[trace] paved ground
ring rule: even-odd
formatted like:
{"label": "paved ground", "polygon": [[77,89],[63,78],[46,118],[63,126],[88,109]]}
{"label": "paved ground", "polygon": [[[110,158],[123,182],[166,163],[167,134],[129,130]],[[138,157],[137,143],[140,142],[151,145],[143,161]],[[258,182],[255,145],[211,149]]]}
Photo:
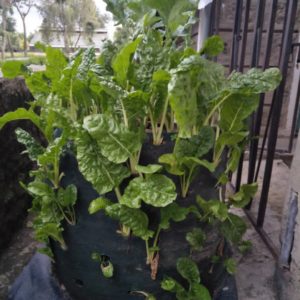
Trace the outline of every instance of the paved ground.
{"label": "paved ground", "polygon": [[24,266],[28,263],[35,250],[37,246],[37,243],[34,239],[32,230],[29,226],[31,221],[31,217],[28,218],[22,229],[18,232],[12,240],[8,248],[0,257],[0,300],[5,300],[7,297],[8,286],[12,284],[14,280],[22,270]]}
{"label": "paved ground", "polygon": [[[234,254],[239,263],[236,277],[240,300],[300,300],[300,270],[296,270],[292,273],[277,266],[276,262],[264,243],[243,212],[239,211],[238,213],[243,216],[249,226],[245,238],[251,240],[253,245],[252,250],[242,257],[237,253]],[[281,219],[287,192],[290,170],[286,164],[281,160],[275,160],[274,162],[269,194],[269,199],[263,228],[269,237],[274,246],[279,250],[280,248]],[[257,195],[260,195],[264,170],[265,168],[265,161],[263,161],[261,167],[258,178],[259,189]],[[253,202],[251,210],[255,217],[257,214],[259,203],[259,196]],[[248,166],[248,162],[245,162],[242,182],[246,183]]]}

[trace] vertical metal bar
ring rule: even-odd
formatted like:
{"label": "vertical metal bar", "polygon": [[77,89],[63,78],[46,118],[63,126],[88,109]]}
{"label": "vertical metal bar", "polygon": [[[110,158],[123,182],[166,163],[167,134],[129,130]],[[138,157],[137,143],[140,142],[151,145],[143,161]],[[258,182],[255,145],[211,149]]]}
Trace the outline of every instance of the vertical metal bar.
{"label": "vertical metal bar", "polygon": [[231,59],[230,72],[231,72],[236,69],[237,69],[238,63],[239,46],[240,38],[241,21],[242,17],[243,1],[244,0],[237,0],[236,2],[236,6],[235,17],[233,34],[232,45]]}
{"label": "vertical metal bar", "polygon": [[267,203],[269,190],[274,158],[278,132],[280,120],[280,116],[282,107],[284,91],[288,69],[288,64],[289,58],[291,51],[293,31],[296,17],[298,0],[290,0],[288,8],[286,24],[285,28],[283,45],[282,54],[280,58],[280,64],[279,66],[282,73],[282,80],[279,86],[275,92],[273,97],[274,105],[274,109],[272,117],[270,130],[268,142],[268,151],[267,156],[261,196],[259,207],[257,222],[258,228],[263,226]]}
{"label": "vertical metal bar", "polygon": [[239,69],[238,67],[239,72],[243,72],[245,62],[245,58],[247,42],[248,35],[249,19],[251,3],[251,0],[246,0],[245,9],[244,24],[243,28],[242,43],[240,60]]}
{"label": "vertical metal bar", "polygon": [[[240,61],[238,70],[241,72],[243,71],[245,62],[245,57],[247,42],[248,33],[249,21],[250,10],[251,4],[251,0],[246,0],[245,9],[244,25],[243,29],[242,38],[242,43]],[[241,183],[243,167],[244,156],[244,152],[243,152],[240,157],[239,164],[237,171],[236,182],[235,187],[236,191],[239,191]]]}
{"label": "vertical metal bar", "polygon": [[[281,45],[283,45],[284,37],[285,27],[287,23],[288,9],[287,10],[288,6],[289,8],[290,0],[287,0],[286,3],[286,8],[285,12],[283,25],[282,32]],[[283,50],[281,46],[280,51],[278,64],[279,66],[281,55],[282,57],[282,50]]]}
{"label": "vertical metal bar", "polygon": [[260,154],[258,161],[258,165],[256,171],[255,177],[254,178],[254,182],[257,181],[259,173],[264,151],[268,135],[271,119],[272,114],[274,105],[273,106],[273,101],[272,101],[270,109],[266,126],[262,143]]}
{"label": "vertical metal bar", "polygon": [[[273,0],[271,9],[271,13],[270,18],[268,24],[267,33],[267,43],[264,60],[263,69],[269,67],[273,41],[273,36],[275,23],[277,8],[278,0]],[[251,145],[252,157],[251,157],[254,163],[249,168],[248,179],[248,183],[251,183],[257,180],[257,177],[255,180],[255,170],[257,158],[258,151],[259,139],[257,138],[251,141]],[[263,112],[264,102],[265,98],[265,94],[260,94],[260,100],[258,110],[257,110],[255,122],[253,134],[254,137],[258,137],[260,134]],[[262,156],[261,155],[258,164],[257,169],[260,168]],[[248,204],[247,209],[251,209],[252,201]]]}
{"label": "vertical metal bar", "polygon": [[[264,103],[260,102],[257,112],[251,116],[251,121],[250,136],[252,139],[250,143],[249,159],[248,176],[248,183],[252,183],[254,175],[256,163],[257,153],[257,149],[258,141],[256,137],[259,135],[260,127],[260,123],[256,122],[261,120],[261,118],[263,111],[263,104]],[[262,34],[264,22],[265,0],[260,0],[257,7],[256,18],[256,25],[254,33],[253,51],[252,54],[251,67],[258,67],[260,55]],[[249,204],[247,208],[250,208],[251,204]],[[262,100],[262,98],[259,99]]]}
{"label": "vertical metal bar", "polygon": [[266,0],[259,0],[259,4],[257,7],[256,17],[256,21],[255,23],[256,25],[254,35],[254,39],[253,50],[252,54],[251,67],[258,67],[259,63],[261,44],[262,33],[263,29],[264,17],[265,6]]}
{"label": "vertical metal bar", "polygon": [[214,30],[216,22],[215,16],[216,12],[216,1],[213,1],[211,5],[210,17],[209,32],[209,36],[213,35],[214,34]]}
{"label": "vertical metal bar", "polygon": [[219,34],[220,19],[221,15],[221,1],[216,1],[215,19],[215,29],[214,33],[216,34]]}

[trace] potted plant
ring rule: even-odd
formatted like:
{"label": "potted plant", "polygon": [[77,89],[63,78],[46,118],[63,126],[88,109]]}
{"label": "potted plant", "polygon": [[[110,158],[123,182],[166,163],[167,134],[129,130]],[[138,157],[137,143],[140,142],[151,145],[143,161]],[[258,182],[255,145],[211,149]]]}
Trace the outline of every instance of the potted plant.
{"label": "potted plant", "polygon": [[235,264],[228,254],[227,242],[246,248],[249,242],[241,240],[246,227],[241,218],[230,212],[230,207],[244,207],[256,193],[256,184],[242,185],[240,191],[225,198],[221,189],[229,180],[230,174],[236,170],[241,153],[248,139],[247,120],[257,107],[259,94],[275,89],[281,79],[279,69],[272,68],[264,71],[253,69],[244,74],[235,72],[226,78],[224,68],[210,59],[223,51],[223,43],[218,36],[210,37],[199,53],[189,47],[189,37],[195,6],[191,1],[175,1],[176,5],[169,7],[146,1],[144,5],[132,6],[132,11],[142,11],[143,17],[136,24],[137,31],[132,40],[117,48],[111,43],[98,59],[93,48],[77,52],[68,59],[61,51],[40,45],[46,53],[46,71],[32,73],[19,63],[12,64],[9,75],[24,75],[28,86],[36,99],[28,110],[21,108],[0,118],[0,128],[12,120],[29,119],[38,127],[47,140],[47,147],[40,146],[26,131],[17,130],[18,139],[26,145],[29,157],[37,162],[38,168],[32,171],[33,181],[24,187],[33,197],[32,211],[37,215],[33,224],[38,241],[45,242],[45,248],[39,249],[53,258],[58,276],[75,299],[132,299],[144,296],[149,299],[210,299],[218,294],[217,287],[225,270],[233,274]]}

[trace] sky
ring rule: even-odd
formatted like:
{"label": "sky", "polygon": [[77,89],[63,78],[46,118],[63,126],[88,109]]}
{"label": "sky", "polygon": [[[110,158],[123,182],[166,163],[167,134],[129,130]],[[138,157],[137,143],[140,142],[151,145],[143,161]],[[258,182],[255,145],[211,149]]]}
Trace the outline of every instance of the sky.
{"label": "sky", "polygon": [[[32,8],[29,14],[26,18],[25,21],[26,19],[27,30],[28,34],[32,33],[36,30],[38,30],[40,25],[41,25],[42,21],[41,17],[38,12],[35,8]],[[14,13],[14,17],[16,20],[16,29],[17,31],[22,33],[23,32],[23,28],[21,19],[17,11],[15,9]],[[101,0],[94,0],[101,14],[105,13],[109,14],[111,13],[106,12],[106,4]],[[114,29],[113,21],[112,20],[106,24],[106,27],[108,31],[108,37],[111,38],[113,37]]]}

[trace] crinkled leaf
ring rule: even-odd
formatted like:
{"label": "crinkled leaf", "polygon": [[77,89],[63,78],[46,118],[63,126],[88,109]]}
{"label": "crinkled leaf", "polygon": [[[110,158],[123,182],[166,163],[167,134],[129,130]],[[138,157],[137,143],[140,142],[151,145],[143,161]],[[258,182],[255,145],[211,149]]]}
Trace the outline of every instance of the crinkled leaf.
{"label": "crinkled leaf", "polygon": [[245,207],[255,195],[257,191],[258,187],[257,183],[253,183],[251,184],[243,184],[238,192],[229,198],[233,205],[240,208]]}
{"label": "crinkled leaf", "polygon": [[150,7],[157,10],[159,14],[163,19],[165,24],[168,28],[171,33],[175,33],[178,27],[185,25],[189,18],[188,12],[192,12],[196,10],[197,6],[197,1],[185,0],[173,0],[163,1],[149,0],[145,0],[145,3]]}
{"label": "crinkled leaf", "polygon": [[249,240],[245,240],[241,242],[238,247],[239,251],[244,254],[245,253],[249,251],[252,247],[252,242]]}
{"label": "crinkled leaf", "polygon": [[200,158],[204,155],[208,153],[209,151],[213,146],[215,138],[215,133],[212,127],[208,126],[203,126],[205,127],[202,127],[198,135],[193,135],[191,138],[187,139],[181,139],[183,138],[178,139],[176,143],[174,148],[174,152],[177,157],[186,157],[184,156]]}
{"label": "crinkled leaf", "polygon": [[144,179],[140,177],[132,179],[126,188],[124,193],[120,201],[120,203],[129,207],[134,208],[139,208],[141,205],[142,197],[141,192],[142,186],[144,183]]}
{"label": "crinkled leaf", "polygon": [[38,156],[42,154],[45,149],[26,131],[20,128],[17,128],[15,131],[18,142],[22,143],[26,148],[26,150],[22,153],[27,153],[29,157],[32,161],[36,161]]}
{"label": "crinkled leaf", "polygon": [[49,237],[59,242],[64,246],[65,246],[65,244],[62,235],[62,228],[56,223],[48,223],[46,224],[42,224],[44,225],[39,228],[37,228],[35,232],[35,236],[37,240],[43,242],[47,242]]}
{"label": "crinkled leaf", "polygon": [[145,181],[141,191],[144,202],[150,205],[157,207],[164,207],[171,203],[175,200],[177,196],[176,189],[174,182],[169,178],[164,175],[159,174],[155,174],[148,177]]}
{"label": "crinkled leaf", "polygon": [[67,59],[63,53],[60,49],[55,49],[51,47],[47,47],[46,50],[46,71],[45,73],[48,78],[51,79],[53,85],[54,85],[61,79],[62,73],[64,69],[67,65]]}
{"label": "crinkled leaf", "polygon": [[83,53],[81,62],[79,66],[78,65],[78,70],[77,75],[79,79],[83,80],[87,78],[88,71],[94,66],[96,58],[95,52],[95,48],[93,47],[88,47]]}
{"label": "crinkled leaf", "polygon": [[112,205],[113,203],[108,199],[104,197],[100,197],[98,198],[97,198],[90,203],[88,210],[90,214],[93,214],[99,211],[99,210],[103,210],[107,208],[105,207]]}
{"label": "crinkled leaf", "polygon": [[162,289],[167,291],[176,293],[180,293],[184,292],[184,288],[174,279],[168,276],[164,276],[163,281],[161,283],[161,287]]}
{"label": "crinkled leaf", "polygon": [[63,150],[63,146],[64,146],[66,142],[65,136],[64,134],[54,140],[49,144],[48,145],[46,149],[42,154],[38,156],[38,163],[43,166],[46,166],[50,164],[54,165],[59,160],[60,154],[61,154]]}
{"label": "crinkled leaf", "polygon": [[171,77],[168,71],[159,69],[160,70],[155,71],[153,74],[152,79],[153,83],[158,83],[158,82],[162,83],[160,82],[168,83],[171,78]]}
{"label": "crinkled leaf", "polygon": [[235,244],[238,244],[241,240],[243,236],[246,231],[247,227],[244,221],[239,217],[233,214],[229,214],[228,219],[223,222],[220,227],[220,230],[224,237],[230,241]]}
{"label": "crinkled leaf", "polygon": [[200,51],[201,56],[202,55],[204,54],[210,57],[214,57],[218,55],[222,52],[224,51],[224,43],[221,37],[217,35],[213,35],[205,40],[203,47]]}
{"label": "crinkled leaf", "polygon": [[161,115],[163,110],[164,104],[168,95],[168,84],[171,78],[170,73],[164,70],[158,69],[160,70],[155,71],[152,76],[151,89],[151,101],[150,105],[154,121],[157,122]]}
{"label": "crinkled leaf", "polygon": [[115,99],[117,99],[120,97],[125,97],[127,96],[127,92],[120,86],[115,82],[114,83],[113,78],[112,78],[108,76],[102,76],[96,75],[98,76],[92,77],[90,86],[92,90],[96,93],[98,93],[103,90],[106,93]]}
{"label": "crinkled leaf", "polygon": [[176,120],[179,126],[179,136],[183,138],[191,137],[193,127],[197,124],[198,116],[197,91],[199,84],[196,77],[193,73],[189,68],[187,72],[173,72],[171,80],[168,86],[169,94],[169,98],[170,104],[174,112]]}
{"label": "crinkled leaf", "polygon": [[279,84],[282,78],[280,70],[277,68],[269,68],[264,71],[260,69],[254,69],[250,69],[247,73],[243,74],[235,72],[231,75],[229,81],[229,89],[231,93],[240,93],[257,94],[269,92],[274,90]]}
{"label": "crinkled leaf", "polygon": [[242,151],[242,149],[240,147],[236,146],[232,146],[230,154],[227,165],[226,173],[230,172],[229,171],[233,172],[236,171],[237,168],[239,163]]}
{"label": "crinkled leaf", "polygon": [[200,251],[203,247],[205,239],[206,241],[206,236],[204,232],[201,228],[194,228],[192,231],[187,233],[186,238],[192,249],[193,250]]}
{"label": "crinkled leaf", "polygon": [[47,184],[45,182],[41,182],[41,181],[36,180],[31,182],[30,182],[26,188],[29,193],[36,197],[40,197],[44,202],[49,203],[54,201],[55,197],[53,189]]}
{"label": "crinkled leaf", "polygon": [[34,98],[37,98],[42,96],[46,97],[50,94],[51,90],[50,81],[48,77],[46,76],[44,71],[40,71],[32,73],[29,77],[28,75],[26,78],[26,84],[32,94],[33,94]]}
{"label": "crinkled leaf", "polygon": [[150,164],[146,166],[138,165],[135,167],[136,171],[140,173],[147,174],[153,174],[159,172],[162,168],[162,166],[157,164]]}
{"label": "crinkled leaf", "polygon": [[119,123],[110,117],[102,114],[93,115],[87,116],[84,120],[83,126],[88,132],[97,142],[102,155],[112,162],[117,163],[123,163],[131,156],[140,149],[141,145],[139,134],[134,132],[129,131],[125,126]]}
{"label": "crinkled leaf", "polygon": [[139,237],[146,240],[153,236],[154,232],[148,229],[148,225],[149,221],[147,215],[142,211],[138,209],[134,209],[120,204],[114,204],[106,207],[106,213],[111,217],[117,219],[124,225],[130,228],[135,236]]}
{"label": "crinkled leaf", "polygon": [[62,207],[72,206],[76,203],[77,197],[77,189],[75,185],[71,184],[72,185],[68,185],[65,189],[61,188],[59,188],[57,196],[59,203]]}
{"label": "crinkled leaf", "polygon": [[159,227],[165,230],[169,228],[170,226],[170,221],[179,222],[180,222],[186,219],[187,215],[191,212],[191,209],[186,207],[181,207],[176,203],[171,203],[171,204],[165,207],[161,208],[160,213],[161,217],[161,221],[160,222]]}
{"label": "crinkled leaf", "polygon": [[163,155],[159,157],[159,162],[163,164],[169,173],[173,174],[174,175],[179,175],[179,176],[184,174],[184,170],[181,165],[180,165],[178,160],[175,155],[170,153],[171,154],[163,154]]}
{"label": "crinkled leaf", "polygon": [[107,6],[106,5],[106,10],[112,13],[114,17],[114,21],[115,20],[122,23],[122,22],[126,21],[127,16],[128,17],[126,8],[127,6],[127,1],[121,0],[104,0]]}
{"label": "crinkled leaf", "polygon": [[9,112],[4,115],[0,117],[0,129],[9,122],[19,120],[29,120],[34,124],[40,129],[41,129],[40,117],[32,111],[31,110],[27,110],[23,108],[18,108],[18,109],[12,112]]}
{"label": "crinkled leaf", "polygon": [[173,202],[177,198],[175,183],[174,185],[173,181],[164,175],[158,174],[154,174],[144,179],[140,177],[133,179],[129,184],[125,190],[123,197],[122,195],[121,203],[129,207],[136,208],[140,208],[142,199],[146,203],[153,206],[158,207],[164,207]]}
{"label": "crinkled leaf", "polygon": [[258,95],[233,94],[225,101],[221,108],[220,115],[220,126],[223,131],[236,132],[244,129],[246,125],[244,121],[255,111],[259,103],[259,99]]}
{"label": "crinkled leaf", "polygon": [[163,78],[153,78],[156,71],[163,70],[167,70],[169,61],[169,54],[171,50],[170,46],[166,45],[164,42],[163,33],[158,30],[153,29],[146,32],[143,36],[143,38],[135,54],[135,59],[132,64],[131,69],[130,81],[133,86],[137,89],[149,92],[151,86],[158,84],[158,85],[162,84],[166,88],[165,79]]}
{"label": "crinkled leaf", "polygon": [[118,83],[124,87],[126,87],[126,84],[129,67],[130,66],[132,57],[142,39],[140,38],[142,37],[138,37],[138,38],[131,42],[125,45],[119,52],[115,58],[112,64],[116,79]]}
{"label": "crinkled leaf", "polygon": [[122,102],[126,113],[129,124],[133,128],[143,122],[143,118],[146,116],[147,112],[147,108],[149,99],[149,95],[140,90],[136,90],[136,91],[131,92],[123,98],[122,97]]}
{"label": "crinkled leaf", "polygon": [[236,272],[237,265],[236,261],[232,258],[230,258],[226,259],[223,263],[224,267],[225,267],[227,272],[232,275]]}
{"label": "crinkled leaf", "polygon": [[225,132],[221,133],[216,143],[216,149],[220,149],[221,147],[230,146],[235,146],[237,145],[244,140],[248,136],[249,132],[245,131],[241,131],[237,132]]}
{"label": "crinkled leaf", "polygon": [[216,63],[208,61],[197,55],[193,55],[184,59],[177,67],[171,71],[172,78],[168,86],[171,107],[174,112],[177,123],[179,126],[179,137],[186,138],[192,137],[193,129],[200,125],[205,118],[206,110],[210,100],[217,96],[223,87],[224,81],[224,69]]}
{"label": "crinkled leaf", "polygon": [[77,158],[79,166],[80,171],[88,181],[92,183],[94,187],[100,195],[108,192],[119,185],[124,179],[130,175],[130,173],[127,168],[122,165],[113,163],[106,159],[101,153],[98,145],[94,139],[86,132],[82,131],[76,139],[77,149]]}
{"label": "crinkled leaf", "polygon": [[204,285],[196,283],[193,283],[191,286],[191,290],[189,294],[189,300],[210,300],[212,299],[210,295],[209,291]]}
{"label": "crinkled leaf", "polygon": [[221,202],[218,200],[211,200],[207,201],[202,198],[199,196],[197,196],[197,202],[200,207],[205,215],[209,215],[209,214],[221,221],[223,222],[224,221],[228,219],[228,209],[225,203]]}
{"label": "crinkled leaf", "polygon": [[52,251],[50,247],[42,247],[44,248],[39,248],[38,247],[37,252],[42,254],[45,255],[46,255],[52,259],[54,259],[54,256]]}
{"label": "crinkled leaf", "polygon": [[196,283],[200,283],[200,273],[198,268],[195,262],[189,258],[185,257],[184,257],[177,259],[177,265],[176,263],[177,270],[183,278],[185,278],[191,284]]}
{"label": "crinkled leaf", "polygon": [[203,159],[203,160],[198,159],[194,157],[184,157],[180,160],[181,164],[182,164],[188,168],[188,169],[192,169],[197,166],[201,166],[206,168],[207,169],[211,172],[214,172],[215,168],[215,167],[214,163],[208,162],[208,161]]}

